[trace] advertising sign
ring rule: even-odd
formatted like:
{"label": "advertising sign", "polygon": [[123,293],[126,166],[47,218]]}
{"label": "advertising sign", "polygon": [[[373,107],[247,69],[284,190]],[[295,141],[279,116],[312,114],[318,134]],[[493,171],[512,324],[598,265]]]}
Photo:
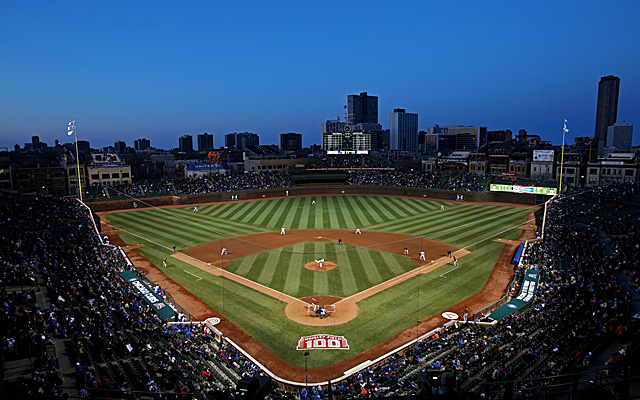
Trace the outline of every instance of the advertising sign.
{"label": "advertising sign", "polygon": [[533,150],[533,161],[552,162],[554,161],[554,150]]}
{"label": "advertising sign", "polygon": [[337,350],[349,350],[349,346],[345,337],[325,334],[318,334],[316,335],[301,337],[299,341],[296,350],[330,349]]}
{"label": "advertising sign", "polygon": [[557,192],[557,188],[542,187],[530,186],[514,185],[502,184],[491,184],[490,191],[495,191],[504,192],[525,194],[548,195],[555,195]]}

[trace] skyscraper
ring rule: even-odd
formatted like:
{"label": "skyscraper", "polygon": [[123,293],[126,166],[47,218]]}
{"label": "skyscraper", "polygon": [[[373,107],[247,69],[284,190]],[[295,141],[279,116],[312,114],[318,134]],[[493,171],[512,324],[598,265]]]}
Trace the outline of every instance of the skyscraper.
{"label": "skyscraper", "polygon": [[179,151],[182,152],[186,152],[193,151],[193,143],[192,136],[190,135],[184,135],[179,138]]}
{"label": "skyscraper", "polygon": [[134,140],[134,149],[137,151],[142,151],[146,150],[151,147],[150,146],[150,140],[149,140],[145,138],[140,138],[142,139],[138,139]]}
{"label": "skyscraper", "polygon": [[367,92],[363,92],[359,95],[348,95],[347,112],[347,122],[350,124],[371,123],[378,124],[378,96],[369,96]]}
{"label": "skyscraper", "polygon": [[210,151],[214,149],[214,144],[213,135],[209,134],[205,132],[205,133],[197,135],[197,139],[198,151]]}
{"label": "skyscraper", "polygon": [[397,108],[390,115],[391,124],[390,133],[390,148],[396,150],[415,152],[417,151],[418,135],[418,114],[410,113],[405,113],[406,110]]}
{"label": "skyscraper", "polygon": [[595,139],[598,143],[600,151],[606,145],[607,139],[607,129],[616,123],[617,115],[618,99],[620,82],[620,78],[611,75],[602,77],[599,83],[598,90],[598,95],[596,116]]}
{"label": "skyscraper", "polygon": [[246,132],[241,133],[229,133],[225,135],[225,146],[232,149],[244,149],[248,146],[259,146],[259,137],[257,134]]}

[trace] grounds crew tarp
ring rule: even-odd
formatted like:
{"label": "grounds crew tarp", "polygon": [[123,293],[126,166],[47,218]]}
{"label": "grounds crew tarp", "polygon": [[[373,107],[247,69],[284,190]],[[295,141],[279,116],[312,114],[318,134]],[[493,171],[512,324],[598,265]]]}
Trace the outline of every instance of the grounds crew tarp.
{"label": "grounds crew tarp", "polygon": [[169,321],[175,321],[175,312],[166,302],[155,293],[132,272],[128,271],[120,272],[121,277],[132,285],[137,293],[139,293],[145,300],[162,319]]}
{"label": "grounds crew tarp", "polygon": [[520,310],[531,302],[534,298],[536,291],[539,278],[539,271],[530,269],[526,271],[519,295],[515,298],[494,310],[489,316],[492,319],[499,321],[507,316]]}

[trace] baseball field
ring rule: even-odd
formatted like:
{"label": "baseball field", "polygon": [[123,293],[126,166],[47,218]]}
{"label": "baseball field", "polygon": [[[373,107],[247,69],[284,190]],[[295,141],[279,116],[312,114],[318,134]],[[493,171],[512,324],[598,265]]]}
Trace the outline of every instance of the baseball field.
{"label": "baseball field", "polygon": [[[500,298],[504,293],[512,272],[505,257],[518,245],[525,228],[533,229],[531,218],[534,208],[458,203],[396,197],[368,196],[305,196],[252,201],[218,203],[184,207],[150,208],[102,215],[102,229],[109,234],[113,242],[122,246],[137,267],[162,286],[197,320],[217,315],[223,320],[218,327],[271,371],[293,381],[305,363],[304,351],[295,350],[300,337],[318,334],[345,336],[349,350],[316,350],[308,358],[310,380],[330,379],[427,331],[430,326],[442,324],[442,311],[460,312],[466,304],[472,312]],[[321,320],[308,310],[314,299],[331,312]],[[497,269],[503,278],[495,278]]]}

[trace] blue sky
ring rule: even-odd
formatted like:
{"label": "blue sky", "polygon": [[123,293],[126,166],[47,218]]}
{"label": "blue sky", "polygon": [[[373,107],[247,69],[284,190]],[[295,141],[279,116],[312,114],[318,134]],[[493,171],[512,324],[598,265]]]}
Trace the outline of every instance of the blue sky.
{"label": "blue sky", "polygon": [[569,142],[577,135],[594,136],[597,83],[604,74],[621,77],[618,119],[635,125],[634,145],[640,144],[640,1],[632,0],[614,1],[495,1],[484,2],[300,1],[177,2],[173,1],[55,1],[0,1],[0,146],[22,145],[35,135],[51,145],[56,138],[65,143],[67,123],[76,117],[79,138],[91,141],[92,147],[103,147],[121,139],[131,146],[135,138],[147,137],[155,147],[174,148],[182,134],[214,133],[215,146],[222,145],[225,133],[250,131],[260,135],[261,144],[278,143],[280,132],[302,132],[305,146],[320,142],[320,123],[343,115],[347,95],[365,91],[379,97],[379,122],[388,129],[390,112],[397,107],[419,114],[419,129],[456,124],[487,126],[489,130],[507,129],[534,132],[555,144],[561,143],[563,117],[569,119]]}

